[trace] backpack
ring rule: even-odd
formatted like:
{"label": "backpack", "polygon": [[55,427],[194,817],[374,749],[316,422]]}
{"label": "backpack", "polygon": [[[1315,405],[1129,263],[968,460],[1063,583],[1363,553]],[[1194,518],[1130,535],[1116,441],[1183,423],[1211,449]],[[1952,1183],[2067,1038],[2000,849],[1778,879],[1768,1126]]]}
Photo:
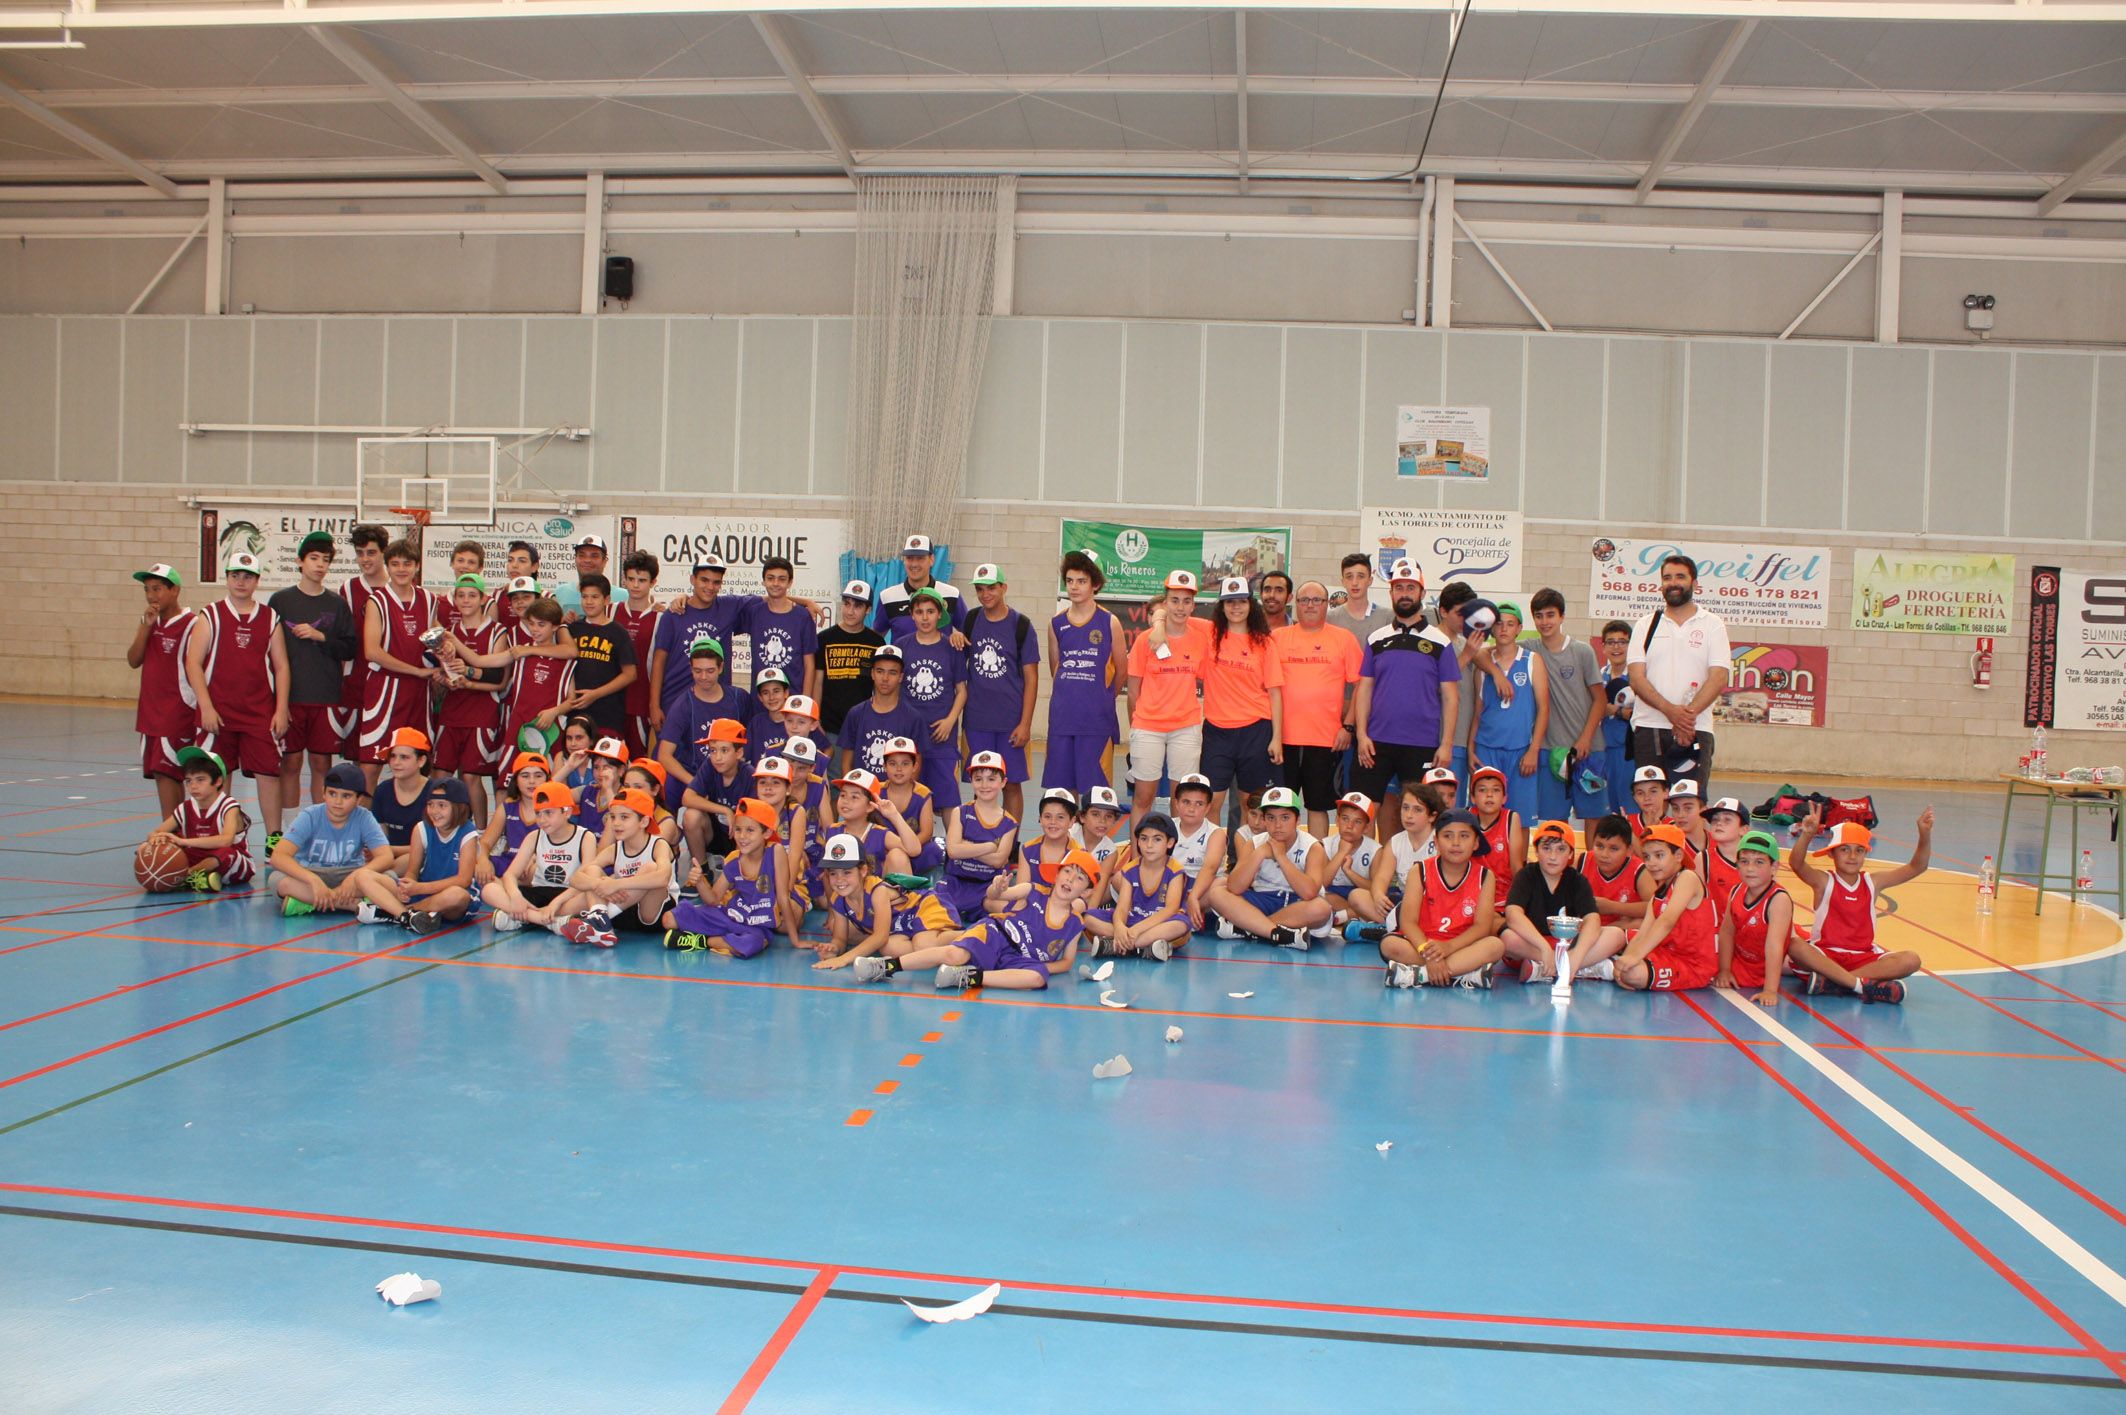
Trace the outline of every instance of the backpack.
{"label": "backpack", "polygon": [[1828,827],[1847,822],[1854,822],[1872,830],[1879,821],[1869,794],[1853,798],[1830,798],[1819,793],[1810,798],[1822,810],[1824,826]]}
{"label": "backpack", "polygon": [[1753,816],[1778,826],[1791,826],[1805,815],[1811,798],[1791,784],[1783,784],[1771,797],[1753,809]]}

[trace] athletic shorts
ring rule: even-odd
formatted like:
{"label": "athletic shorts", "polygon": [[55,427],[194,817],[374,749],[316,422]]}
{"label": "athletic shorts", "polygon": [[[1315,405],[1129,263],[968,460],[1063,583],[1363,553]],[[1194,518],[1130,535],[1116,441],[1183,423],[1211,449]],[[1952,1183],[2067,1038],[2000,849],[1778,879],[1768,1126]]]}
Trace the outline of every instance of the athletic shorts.
{"label": "athletic shorts", "polygon": [[433,771],[446,774],[467,773],[478,775],[494,775],[503,769],[500,733],[499,727],[454,726],[443,727],[436,741],[432,765]]}
{"label": "athletic shorts", "polygon": [[1283,770],[1284,785],[1301,792],[1307,810],[1327,812],[1333,809],[1338,795],[1336,788],[1337,771],[1345,754],[1328,745],[1291,746],[1285,746]]}
{"label": "athletic shorts", "polygon": [[232,727],[225,720],[222,730],[203,737],[201,744],[205,749],[219,755],[232,774],[238,770],[248,777],[278,776],[283,753],[280,742],[265,725]]}
{"label": "athletic shorts", "polygon": [[535,908],[544,908],[567,892],[567,886],[531,885],[519,886],[519,893],[529,905]]}
{"label": "athletic shorts", "polygon": [[662,918],[668,903],[667,896],[658,895],[644,898],[643,904],[652,907],[650,918],[644,919],[640,913],[641,905],[621,909],[609,914],[614,932],[622,934],[651,934],[662,933],[664,928]]}
{"label": "athletic shorts", "polygon": [[363,762],[383,762],[387,756],[389,739],[397,730],[410,728],[428,735],[432,729],[428,681],[373,670],[365,690],[366,694],[359,724],[359,760]]}
{"label": "athletic shorts", "polygon": [[1375,740],[1374,746],[1374,766],[1368,767],[1354,760],[1350,786],[1378,802],[1383,801],[1391,787],[1398,785],[1414,788],[1421,782],[1424,771],[1432,765],[1436,749],[1434,745],[1399,744]]}
{"label": "athletic shorts", "polygon": [[1111,785],[1106,758],[1114,739],[1111,735],[1077,734],[1048,737],[1041,785],[1045,789],[1059,786],[1072,791],[1080,800],[1093,785]]}
{"label": "athletic shorts", "polygon": [[1649,986],[1652,990],[1677,991],[1701,989],[1710,986],[1717,974],[1717,959],[1684,952],[1664,943],[1655,947],[1644,960],[1650,976]]}
{"label": "athletic shorts", "polygon": [[1298,896],[1286,892],[1250,888],[1242,893],[1241,898],[1267,916],[1272,916],[1297,901]]}
{"label": "athletic shorts", "polygon": [[328,866],[305,863],[305,868],[318,877],[328,889],[336,889],[348,879],[360,866]]}
{"label": "athletic shorts", "polygon": [[165,777],[181,781],[183,773],[176,760],[176,752],[191,744],[191,737],[157,737],[141,736],[143,778]]}
{"label": "athletic shorts", "polygon": [[1045,988],[1048,975],[1046,961],[1020,950],[1006,942],[991,939],[988,927],[983,926],[957,941],[957,946],[969,953],[972,964],[985,973],[1004,970],[1026,970],[1038,974]]}
{"label": "athletic shorts", "polygon": [[1129,736],[1129,766],[1133,781],[1152,783],[1197,772],[1202,759],[1203,725],[1199,722],[1167,732],[1158,732],[1132,727]]}
{"label": "athletic shorts", "polygon": [[1214,791],[1225,791],[1236,785],[1245,793],[1265,789],[1277,780],[1277,769],[1270,760],[1269,749],[1272,738],[1272,724],[1265,720],[1236,728],[1222,728],[1207,722],[1202,727],[1200,770],[1207,776]]}
{"label": "athletic shorts", "polygon": [[1868,966],[1884,956],[1882,949],[1872,945],[1864,949],[1842,948],[1826,945],[1819,941],[1816,945],[1828,959],[1847,971],[1852,972]]}
{"label": "athletic shorts", "polygon": [[328,756],[336,754],[341,746],[335,720],[338,710],[335,704],[290,704],[290,727],[282,739],[284,755],[295,756],[307,753]]}
{"label": "athletic shorts", "polygon": [[254,876],[255,864],[247,850],[237,845],[226,846],[218,849],[197,849],[182,840],[190,867],[210,866],[222,875],[225,884],[239,884],[249,882]]}
{"label": "athletic shorts", "polygon": [[1009,731],[986,731],[969,727],[966,731],[967,761],[980,752],[996,752],[1004,759],[1006,782],[1024,783],[1030,775],[1025,747],[1011,745]]}

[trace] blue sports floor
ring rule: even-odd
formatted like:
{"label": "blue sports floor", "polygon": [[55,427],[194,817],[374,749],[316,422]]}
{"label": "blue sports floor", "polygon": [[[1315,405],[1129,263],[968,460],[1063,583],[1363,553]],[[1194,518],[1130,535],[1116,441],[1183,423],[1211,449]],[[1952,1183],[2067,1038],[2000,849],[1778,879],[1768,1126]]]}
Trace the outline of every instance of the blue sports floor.
{"label": "blue sports floor", "polygon": [[[1930,964],[1901,1008],[1792,996],[1764,1023],[1722,995],[1637,996],[1590,984],[1558,1012],[1544,990],[1383,992],[1371,951],[1324,945],[1303,956],[1201,938],[1175,963],[1122,962],[1119,1012],[1072,978],[1041,994],[939,996],[924,978],[864,988],[779,949],[752,963],[633,944],[608,953],[476,924],[421,939],[337,919],[284,920],[259,898],[142,897],[130,886],[130,853],[153,817],[123,711],[0,704],[0,1401],[9,1411],[726,1409],[785,1410],[2119,1410],[2126,1373],[2126,965],[2110,915],[2050,900],[2039,954],[2085,961],[2000,969],[2033,896],[2011,888],[1983,931],[1955,874],[1995,846],[1997,794],[1941,790]],[[1000,1281],[996,1308],[964,1324],[920,1324],[898,1302],[945,1303]],[[442,1281],[441,1301],[392,1310],[372,1288],[405,1269]],[[1879,791],[1889,858],[1907,854],[1919,792]],[[1121,1052],[1135,1074],[1095,1081],[1093,1064]]]}

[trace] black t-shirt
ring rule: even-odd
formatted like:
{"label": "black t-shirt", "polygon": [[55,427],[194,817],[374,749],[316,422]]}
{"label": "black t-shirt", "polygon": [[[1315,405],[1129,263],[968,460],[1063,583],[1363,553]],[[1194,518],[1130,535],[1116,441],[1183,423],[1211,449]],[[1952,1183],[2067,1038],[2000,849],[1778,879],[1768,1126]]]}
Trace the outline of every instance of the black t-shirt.
{"label": "black t-shirt", "polygon": [[1583,873],[1577,868],[1569,867],[1560,879],[1558,888],[1554,893],[1544,878],[1539,862],[1531,861],[1522,867],[1512,882],[1507,902],[1509,906],[1518,905],[1540,929],[1549,918],[1562,912],[1576,920],[1597,912],[1595,896]]}
{"label": "black t-shirt", "polygon": [[343,596],[330,590],[311,596],[299,586],[289,586],[274,593],[267,603],[285,625],[310,624],[326,635],[324,640],[311,640],[283,630],[290,673],[290,704],[338,704],[342,690],[343,666],[354,658],[359,648],[353,614]]}
{"label": "black t-shirt", "polygon": [[819,654],[823,672],[823,686],[820,705],[822,728],[829,733],[838,733],[849,710],[872,694],[869,670],[873,654],[886,640],[878,630],[867,628],[852,633],[837,624],[818,633]]}
{"label": "black t-shirt", "polygon": [[[577,649],[573,682],[578,689],[595,690],[613,681],[623,669],[636,665],[635,647],[628,631],[616,622],[599,625],[580,618],[569,626]],[[620,691],[594,700],[587,709],[588,714],[606,735],[622,735],[626,724],[626,691]]]}
{"label": "black t-shirt", "polygon": [[415,798],[409,805],[399,800],[395,779],[386,770],[379,778],[370,808],[389,843],[395,848],[408,847],[414,832],[425,817],[426,793],[430,778],[421,776]]}

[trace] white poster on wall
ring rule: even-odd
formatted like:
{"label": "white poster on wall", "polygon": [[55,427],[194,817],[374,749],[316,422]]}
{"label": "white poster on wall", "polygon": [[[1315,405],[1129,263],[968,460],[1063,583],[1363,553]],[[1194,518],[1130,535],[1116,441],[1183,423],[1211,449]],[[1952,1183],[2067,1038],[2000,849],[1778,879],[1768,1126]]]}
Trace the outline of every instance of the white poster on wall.
{"label": "white poster on wall", "polygon": [[2126,575],[2097,576],[2069,571],[2061,575],[2054,708],[2054,723],[2058,728],[2126,731]]}
{"label": "white poster on wall", "polygon": [[1462,510],[1431,508],[1368,506],[1361,513],[1361,547],[1371,556],[1377,582],[1375,599],[1385,602],[1385,579],[1394,562],[1407,556],[1415,563],[1432,595],[1450,581],[1466,580],[1487,598],[1510,597],[1521,592],[1524,561],[1522,514],[1516,511]]}
{"label": "white poster on wall", "polygon": [[[621,517],[619,523],[620,557],[635,549],[646,550],[660,559],[659,598],[686,593],[692,564],[699,558],[716,557],[728,565],[722,592],[733,596],[762,594],[761,564],[778,555],[794,565],[792,596],[812,601],[827,624],[838,614],[842,556],[849,548],[848,521],[836,518],[784,516],[657,515]],[[732,645],[732,671],[742,681],[751,681],[750,645],[742,638]]]}
{"label": "white poster on wall", "polygon": [[1486,406],[1450,406],[1404,405],[1398,408],[1396,432],[1398,476],[1411,478],[1434,477],[1488,478],[1490,466],[1490,408]]}
{"label": "white poster on wall", "polygon": [[343,507],[318,506],[293,509],[263,504],[223,504],[199,509],[198,582],[215,583],[228,556],[241,550],[259,556],[265,567],[261,585],[265,593],[294,583],[299,576],[298,553],[301,541],[312,532],[324,531],[332,535],[339,546],[332,579],[336,583],[342,570],[352,574],[353,557],[346,540],[355,520],[352,502]]}
{"label": "white poster on wall", "polygon": [[523,540],[539,550],[537,577],[543,592],[576,579],[575,542],[592,533],[604,539],[609,549],[608,575],[618,588],[615,517],[607,516],[580,516],[501,511],[492,526],[464,527],[432,525],[423,536],[422,582],[432,589],[445,589],[452,582],[451,555],[454,547],[467,539],[481,544],[485,554],[483,575],[491,589],[500,589],[506,581],[506,557],[510,542]]}
{"label": "white poster on wall", "polygon": [[1661,607],[1660,565],[1667,556],[1681,552],[1697,562],[1698,572],[1697,602],[1721,616],[1730,625],[1774,625],[1784,628],[1826,628],[1831,559],[1827,547],[1653,539],[1646,540],[1601,538],[1592,544],[1588,615],[1596,621],[1612,619],[1634,620]]}

